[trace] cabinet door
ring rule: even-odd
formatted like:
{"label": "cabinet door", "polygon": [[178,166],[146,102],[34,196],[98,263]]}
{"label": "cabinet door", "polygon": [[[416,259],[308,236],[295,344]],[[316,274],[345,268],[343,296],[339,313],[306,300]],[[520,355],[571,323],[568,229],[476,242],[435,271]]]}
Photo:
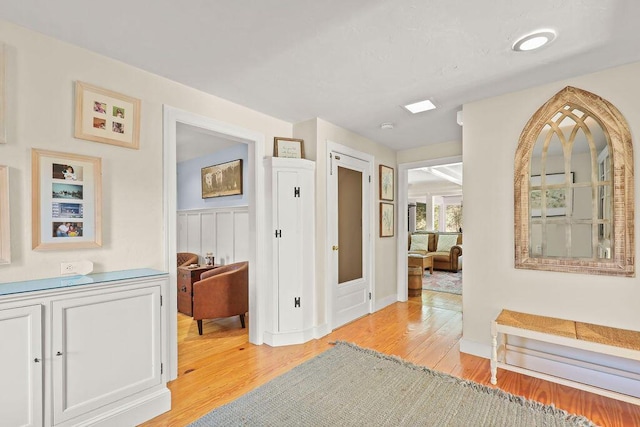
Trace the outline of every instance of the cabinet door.
{"label": "cabinet door", "polygon": [[85,295],[52,302],[52,363],[54,424],[60,423],[161,383],[161,327],[160,286],[105,293],[93,292]]}
{"label": "cabinet door", "polygon": [[[299,173],[294,171],[276,171],[276,178],[277,182],[276,189],[276,219],[277,227],[281,232],[281,236],[277,239],[278,245],[277,256],[278,327],[278,332],[285,332],[301,330],[303,321],[301,305],[307,301],[301,301],[302,277],[302,231],[300,227],[302,222],[300,197],[296,196],[295,187],[299,187]],[[295,302],[299,301],[298,307]]]}
{"label": "cabinet door", "polygon": [[0,336],[3,342],[0,354],[0,424],[10,426],[41,426],[43,422],[43,399],[42,386],[43,382],[42,341],[42,305],[37,305],[17,308],[0,310]]}

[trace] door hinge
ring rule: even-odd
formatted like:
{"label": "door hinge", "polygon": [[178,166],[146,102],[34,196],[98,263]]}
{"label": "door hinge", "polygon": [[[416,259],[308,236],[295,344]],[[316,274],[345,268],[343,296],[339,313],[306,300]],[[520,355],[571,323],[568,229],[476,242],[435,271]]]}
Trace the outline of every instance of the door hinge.
{"label": "door hinge", "polygon": [[160,306],[163,306],[163,297],[164,296],[160,295]]}
{"label": "door hinge", "polygon": [[298,197],[299,199],[300,195],[300,187],[294,187],[294,197]]}
{"label": "door hinge", "polygon": [[163,373],[163,363],[161,363],[161,376]]}
{"label": "door hinge", "polygon": [[372,298],[372,294],[373,293],[369,292],[369,300],[373,299]]}
{"label": "door hinge", "polygon": [[294,297],[294,308],[302,306],[300,304],[300,297]]}
{"label": "door hinge", "polygon": [[371,175],[368,176],[369,183],[371,183]]}
{"label": "door hinge", "polygon": [[333,158],[332,153],[329,153],[329,157],[330,163],[329,161],[330,167],[330,175],[334,174],[333,173]]}
{"label": "door hinge", "polygon": [[275,236],[276,238],[280,238],[282,237],[281,234],[281,230],[275,230]]}

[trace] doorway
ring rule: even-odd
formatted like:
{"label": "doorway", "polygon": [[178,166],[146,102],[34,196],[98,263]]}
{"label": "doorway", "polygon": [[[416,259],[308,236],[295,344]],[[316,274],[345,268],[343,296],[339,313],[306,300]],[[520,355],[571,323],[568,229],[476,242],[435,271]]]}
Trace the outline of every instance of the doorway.
{"label": "doorway", "polygon": [[[462,156],[457,156],[400,164],[398,166],[398,212],[409,212],[409,171],[414,169],[431,168],[432,173],[440,166],[462,163]],[[409,224],[409,215],[398,215],[397,266],[397,282],[398,284],[397,293],[399,301],[407,301],[408,295],[408,290],[407,283],[408,279],[407,258],[407,248]],[[460,177],[460,185],[462,182],[462,177]],[[429,224],[434,224],[430,220]]]}
{"label": "doorway", "polygon": [[372,159],[367,155],[337,144],[328,145],[330,161],[329,165],[327,193],[328,231],[331,248],[330,262],[331,316],[331,325],[334,329],[371,312],[372,308],[371,239],[371,181]]}
{"label": "doorway", "polygon": [[177,277],[175,265],[177,246],[176,143],[177,124],[182,123],[212,132],[232,141],[248,144],[248,172],[247,200],[249,208],[249,244],[248,259],[250,267],[249,272],[249,341],[254,344],[263,344],[263,321],[259,315],[264,311],[259,309],[265,297],[260,293],[259,278],[267,275],[264,257],[266,228],[264,221],[265,202],[264,191],[264,167],[260,159],[264,158],[264,135],[250,130],[165,105],[163,109],[164,154],[163,165],[164,172],[163,179],[165,238],[165,267],[169,274],[169,301],[163,305],[166,329],[162,333],[167,338],[164,350],[168,364],[167,371],[167,380],[177,379],[177,298],[176,285]]}

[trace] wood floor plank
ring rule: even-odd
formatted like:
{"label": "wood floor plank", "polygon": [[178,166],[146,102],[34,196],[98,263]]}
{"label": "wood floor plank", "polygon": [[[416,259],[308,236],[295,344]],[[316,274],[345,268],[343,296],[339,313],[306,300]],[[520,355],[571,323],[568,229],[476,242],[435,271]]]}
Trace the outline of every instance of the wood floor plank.
{"label": "wood floor plank", "polygon": [[[169,384],[172,395],[172,410],[145,423],[144,427],[169,426],[185,426],[212,410],[233,400],[330,348],[331,342],[342,340],[385,353],[396,355],[417,364],[490,386],[489,361],[459,352],[462,329],[462,300],[460,295],[423,291],[422,296],[410,298],[408,302],[394,304],[339,328],[321,339],[298,345],[281,347],[257,346],[248,343],[247,329],[241,329],[237,317],[204,322],[203,335],[198,335],[196,323],[192,318],[178,314],[178,378]],[[602,427],[619,427],[640,426],[640,407],[501,369],[498,386],[505,391],[556,406],[569,412],[584,415]]]}

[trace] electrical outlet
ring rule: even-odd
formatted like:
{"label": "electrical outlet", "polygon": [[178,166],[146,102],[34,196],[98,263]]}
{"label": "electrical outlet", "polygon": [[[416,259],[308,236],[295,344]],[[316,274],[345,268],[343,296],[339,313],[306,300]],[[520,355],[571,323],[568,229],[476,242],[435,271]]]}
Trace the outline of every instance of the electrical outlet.
{"label": "electrical outlet", "polygon": [[61,275],[67,275],[78,274],[79,269],[76,263],[70,262],[65,262],[61,263]]}
{"label": "electrical outlet", "polygon": [[85,275],[91,273],[93,270],[93,262],[84,260],[83,261],[69,262],[65,262],[61,263],[61,275]]}

